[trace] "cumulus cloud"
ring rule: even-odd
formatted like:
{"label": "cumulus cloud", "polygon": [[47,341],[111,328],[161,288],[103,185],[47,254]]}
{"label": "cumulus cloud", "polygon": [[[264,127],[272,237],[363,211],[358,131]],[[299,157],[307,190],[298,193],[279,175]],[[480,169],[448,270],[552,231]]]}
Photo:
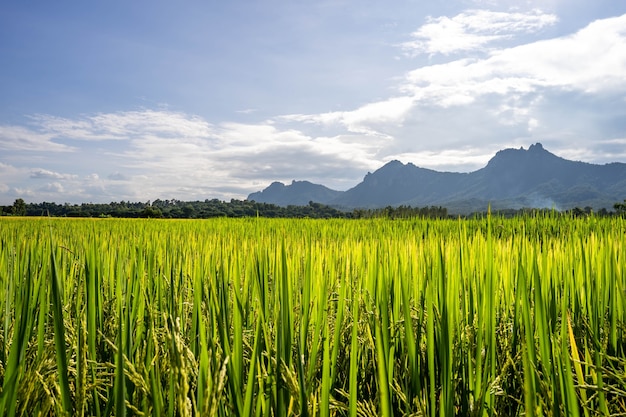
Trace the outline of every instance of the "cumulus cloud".
{"label": "cumulus cloud", "polygon": [[504,95],[533,93],[542,88],[555,88],[593,93],[600,92],[613,92],[615,88],[623,89],[626,85],[626,15],[618,17],[596,21],[572,35],[494,51],[487,59],[462,59],[443,64],[422,67],[408,73],[403,91],[431,104],[443,105],[470,104],[476,96],[488,94]]}

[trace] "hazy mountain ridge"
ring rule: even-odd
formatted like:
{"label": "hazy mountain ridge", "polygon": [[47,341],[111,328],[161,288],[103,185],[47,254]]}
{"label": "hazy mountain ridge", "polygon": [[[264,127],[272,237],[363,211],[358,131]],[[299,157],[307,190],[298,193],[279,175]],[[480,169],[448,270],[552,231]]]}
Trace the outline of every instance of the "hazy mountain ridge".
{"label": "hazy mountain ridge", "polygon": [[364,177],[363,181],[345,192],[337,191],[306,181],[295,181],[289,186],[276,182],[260,192],[250,194],[248,199],[280,205],[303,204],[313,201],[347,209],[360,208],[375,208],[400,205],[423,206],[439,205],[447,207],[451,213],[464,213],[486,209],[489,204],[495,209],[530,207],[566,209],[589,206],[595,209],[611,208],[614,203],[626,198],[626,164],[617,162],[600,165],[564,159],[546,150],[538,143],[526,149],[505,149],[497,152],[485,167],[469,173],[439,172],[394,160]]}
{"label": "hazy mountain ridge", "polygon": [[312,183],[308,181],[294,181],[287,186],[280,182],[274,182],[264,190],[250,194],[247,199],[259,202],[270,202],[279,206],[298,205],[306,205],[311,201],[322,203],[333,200],[342,194],[342,192],[331,189],[322,185]]}

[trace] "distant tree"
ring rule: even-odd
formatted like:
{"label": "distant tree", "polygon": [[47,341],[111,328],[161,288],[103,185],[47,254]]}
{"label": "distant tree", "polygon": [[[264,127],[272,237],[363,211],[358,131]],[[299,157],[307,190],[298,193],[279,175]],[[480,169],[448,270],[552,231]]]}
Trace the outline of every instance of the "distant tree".
{"label": "distant tree", "polygon": [[626,216],[626,198],[623,203],[615,203],[614,206],[613,206],[616,212],[616,214],[624,216],[625,214]]}
{"label": "distant tree", "polygon": [[192,204],[187,204],[182,208],[183,216],[186,218],[193,218],[195,213],[195,209]]}
{"label": "distant tree", "polygon": [[19,198],[15,200],[15,201],[12,208],[12,214],[16,216],[25,216],[26,214],[26,205],[23,199]]}
{"label": "distant tree", "polygon": [[353,217],[358,219],[360,218],[364,218],[366,214],[365,210],[356,208],[358,209],[356,209],[353,210]]}
{"label": "distant tree", "polygon": [[149,206],[144,208],[140,214],[141,217],[148,218],[159,218],[163,217],[162,211],[157,207],[156,207]]}

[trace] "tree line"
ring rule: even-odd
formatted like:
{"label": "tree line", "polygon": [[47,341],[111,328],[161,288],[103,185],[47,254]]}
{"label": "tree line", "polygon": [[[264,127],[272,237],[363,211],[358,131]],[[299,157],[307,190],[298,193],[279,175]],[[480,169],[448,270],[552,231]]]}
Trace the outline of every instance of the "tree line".
{"label": "tree line", "polygon": [[75,217],[105,217],[128,218],[173,218],[177,219],[188,218],[237,217],[279,217],[296,218],[300,217],[321,218],[328,218],[351,217],[351,213],[338,210],[329,206],[311,202],[306,206],[291,206],[283,207],[272,204],[233,199],[228,202],[216,199],[200,201],[160,200],[141,202],[124,201],[107,203],[58,204],[53,202],[27,203],[18,198],[12,206],[0,207],[0,212],[4,215],[32,216]]}
{"label": "tree line", "polygon": [[[446,218],[450,217],[446,208],[441,206],[419,207],[404,206],[366,209],[343,210],[323,204],[310,201],[308,205],[302,206],[291,205],[284,207],[273,204],[257,202],[253,200],[242,200],[232,199],[228,202],[215,199],[200,201],[158,200],[143,202],[128,202],[124,201],[107,203],[58,204],[53,202],[27,203],[19,197],[11,206],[0,206],[0,215],[7,216],[97,217],[136,218],[172,218],[177,219],[190,218],[235,217],[302,218],[388,218],[392,219],[411,218]],[[574,208],[563,213],[576,217],[593,215],[606,216],[626,216],[626,198],[623,203],[614,203],[614,212],[602,209],[594,213],[591,207]],[[498,211],[497,214],[506,217],[525,215],[538,209],[510,209]]]}

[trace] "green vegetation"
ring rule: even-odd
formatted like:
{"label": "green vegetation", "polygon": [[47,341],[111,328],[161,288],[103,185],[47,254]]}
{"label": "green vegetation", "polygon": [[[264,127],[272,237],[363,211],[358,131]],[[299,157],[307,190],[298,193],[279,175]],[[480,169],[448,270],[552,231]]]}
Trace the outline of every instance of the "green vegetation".
{"label": "green vegetation", "polygon": [[[291,205],[283,207],[268,203],[261,203],[254,201],[232,199],[228,202],[216,199],[200,201],[158,200],[152,202],[125,202],[68,204],[44,203],[25,203],[23,199],[16,199],[12,206],[0,206],[0,215],[13,216],[91,217],[140,218],[202,219],[220,217],[315,218],[387,218],[391,219],[424,218],[439,219],[458,216],[450,215],[447,207],[437,206],[414,207],[403,205],[364,209],[360,208],[349,210],[310,201],[308,205],[302,206]],[[608,216],[626,216],[626,199],[624,203],[614,203],[614,213],[603,208],[595,212],[589,205],[583,208],[576,207],[559,213],[569,217]],[[540,213],[546,214],[556,211],[552,209],[521,208],[495,210],[491,211],[503,217],[528,216]],[[483,217],[487,215],[486,211],[472,213],[461,217]]]}
{"label": "green vegetation", "polygon": [[305,206],[293,206],[281,207],[273,204],[259,203],[252,201],[233,199],[227,202],[216,199],[199,201],[161,200],[142,202],[113,202],[106,204],[102,203],[60,204],[46,202],[25,204],[23,200],[17,199],[13,206],[0,207],[0,213],[5,215],[71,217],[105,217],[128,218],[172,218],[177,219],[188,218],[240,217],[299,218],[340,218],[351,217],[351,213],[340,211],[336,209],[319,203],[311,202]]}
{"label": "green vegetation", "polygon": [[626,220],[621,217],[571,217],[542,213],[522,218],[485,217],[468,220],[381,219],[343,220],[242,218],[205,220],[0,218],[0,415],[181,416],[193,415],[244,416],[366,416],[416,415],[435,416],[624,415],[626,411]]}

